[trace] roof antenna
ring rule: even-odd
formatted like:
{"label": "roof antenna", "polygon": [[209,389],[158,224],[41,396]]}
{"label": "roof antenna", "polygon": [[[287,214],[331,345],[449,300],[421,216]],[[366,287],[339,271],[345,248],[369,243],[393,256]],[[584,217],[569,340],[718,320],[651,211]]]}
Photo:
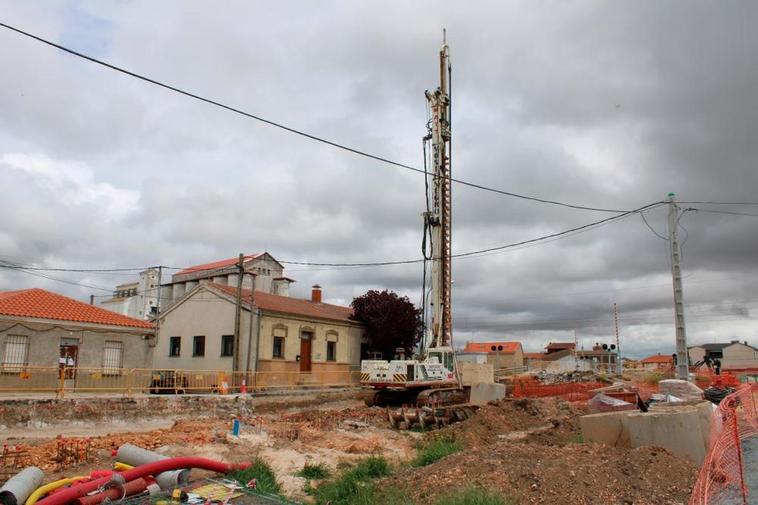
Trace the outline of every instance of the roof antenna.
{"label": "roof antenna", "polygon": [[443,44],[446,44],[446,30],[447,29],[443,28]]}

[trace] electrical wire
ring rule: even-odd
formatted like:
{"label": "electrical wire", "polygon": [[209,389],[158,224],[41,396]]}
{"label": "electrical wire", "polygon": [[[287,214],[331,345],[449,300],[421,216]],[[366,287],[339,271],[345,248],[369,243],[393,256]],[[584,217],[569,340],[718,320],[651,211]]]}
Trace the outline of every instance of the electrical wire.
{"label": "electrical wire", "polygon": [[[7,29],[75,56],[118,72],[154,85],[194,99],[246,117],[299,136],[360,156],[415,172],[428,175],[427,171],[352,147],[279,123],[225,104],[176,87],[87,55],[2,22],[0,22],[0,26]],[[573,204],[510,192],[454,178],[446,177],[452,182],[473,188],[511,197],[574,209],[599,212],[620,213],[628,212],[624,210],[594,207]]]}
{"label": "electrical wire", "polygon": [[[633,210],[627,211],[622,214],[589,223],[558,232],[534,238],[512,243],[462,253],[452,254],[450,258],[463,258],[486,253],[503,250],[565,236],[573,233],[619,220],[643,210],[651,209],[664,204],[664,201],[658,201]],[[328,263],[295,261],[277,260],[283,264],[313,266],[338,267],[352,267],[383,266],[407,264],[411,264],[423,262],[424,258],[418,259],[391,261],[350,263]]]}
{"label": "electrical wire", "polygon": [[719,205],[731,205],[758,206],[758,202],[734,202],[712,201],[679,201],[676,203],[685,204],[696,204]]}
{"label": "electrical wire", "polygon": [[31,271],[25,268],[4,262],[0,263],[0,268],[4,268],[20,272],[37,277],[76,286],[99,290],[102,291],[111,292],[112,289],[68,280],[46,275],[39,272]]}
{"label": "electrical wire", "polygon": [[658,237],[668,242],[668,238],[658,233],[648,222],[645,217],[644,212],[640,212],[639,214],[641,217],[646,226]]}
{"label": "electrical wire", "polygon": [[718,214],[724,214],[728,215],[745,216],[758,217],[758,214],[754,213],[746,213],[730,211],[726,211],[707,209],[694,208],[690,208],[686,210],[709,213]]}

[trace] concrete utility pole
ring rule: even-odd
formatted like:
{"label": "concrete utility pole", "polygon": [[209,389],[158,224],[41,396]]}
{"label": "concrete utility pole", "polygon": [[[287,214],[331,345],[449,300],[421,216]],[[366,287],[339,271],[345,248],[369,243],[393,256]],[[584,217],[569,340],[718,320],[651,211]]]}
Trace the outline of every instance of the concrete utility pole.
{"label": "concrete utility pole", "polygon": [[615,329],[616,343],[616,350],[617,354],[616,361],[616,375],[621,376],[623,371],[621,359],[620,343],[620,339],[618,319],[618,312],[617,305],[614,301],[613,308]]}
{"label": "concrete utility pole", "polygon": [[160,329],[160,312],[161,298],[162,270],[162,266],[158,265],[157,289],[156,312],[156,321],[155,319],[156,327],[156,334],[158,334]]}
{"label": "concrete utility pole", "polygon": [[239,371],[239,363],[240,359],[239,355],[240,345],[240,330],[241,308],[242,285],[244,273],[244,254],[240,253],[237,266],[238,274],[236,293],[236,306],[235,311],[234,334],[233,365],[233,371],[235,372]]}
{"label": "concrete utility pole", "polygon": [[682,279],[680,263],[680,250],[677,235],[679,209],[675,202],[675,193],[668,193],[669,212],[668,227],[672,274],[674,301],[676,340],[677,370],[677,378],[684,380],[688,380],[689,376],[687,343],[686,338]]}

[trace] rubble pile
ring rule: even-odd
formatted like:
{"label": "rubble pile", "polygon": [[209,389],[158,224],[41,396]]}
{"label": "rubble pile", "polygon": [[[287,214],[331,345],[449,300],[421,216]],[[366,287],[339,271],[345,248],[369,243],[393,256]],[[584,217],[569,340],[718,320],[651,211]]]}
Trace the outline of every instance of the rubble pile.
{"label": "rubble pile", "polygon": [[[504,438],[510,434],[511,438],[538,439],[551,445],[561,445],[577,439],[580,433],[578,417],[586,412],[586,406],[550,398],[525,399],[504,399],[481,407],[477,415],[464,422],[455,424],[440,432],[440,436],[445,436],[450,433],[467,447],[485,446],[500,438]],[[523,434],[523,438],[514,434]]]}
{"label": "rubble pile", "polygon": [[20,467],[34,465],[45,471],[60,471],[86,463],[96,463],[110,458],[111,451],[124,444],[129,443],[148,449],[154,449],[168,445],[202,446],[219,439],[219,433],[227,430],[228,422],[217,420],[177,420],[172,427],[145,432],[127,432],[94,437],[56,438],[43,441],[39,443],[22,444],[23,451],[21,455],[13,460],[13,464]]}
{"label": "rubble pile", "polygon": [[598,376],[594,372],[588,371],[552,372],[542,370],[533,375],[540,382],[544,384],[558,384],[570,382],[594,382],[598,381]]}
{"label": "rubble pile", "polygon": [[686,503],[696,478],[696,467],[672,455],[664,449],[650,447],[628,450],[590,444],[575,444],[562,447],[499,441],[489,446],[465,450],[425,467],[402,472],[385,480],[382,485],[404,489],[415,503],[422,505],[432,503],[439,496],[465,483],[499,491],[505,497],[518,504],[545,503],[618,504],[646,503],[675,504]]}
{"label": "rubble pile", "polygon": [[644,447],[633,449],[582,443],[579,417],[587,412],[588,406],[555,398],[506,399],[483,407],[475,417],[428,435],[432,437],[451,437],[462,444],[463,450],[426,467],[404,470],[382,482],[382,486],[403,489],[417,505],[432,504],[438,497],[464,484],[477,485],[498,491],[515,503],[573,503],[596,504],[621,503],[686,503],[698,472],[695,465],[662,448]]}

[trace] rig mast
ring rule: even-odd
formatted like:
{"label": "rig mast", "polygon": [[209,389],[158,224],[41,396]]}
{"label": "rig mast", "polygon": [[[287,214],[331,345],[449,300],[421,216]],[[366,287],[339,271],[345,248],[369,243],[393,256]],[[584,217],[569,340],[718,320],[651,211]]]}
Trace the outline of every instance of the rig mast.
{"label": "rig mast", "polygon": [[451,290],[452,285],[451,260],[451,222],[452,218],[451,183],[451,140],[450,117],[451,110],[450,87],[450,62],[449,49],[444,36],[439,55],[440,86],[435,91],[425,91],[430,113],[429,132],[426,139],[431,142],[431,173],[432,177],[431,194],[431,208],[424,214],[426,225],[431,231],[432,292],[431,297],[432,308],[431,347],[446,347],[452,345]]}

